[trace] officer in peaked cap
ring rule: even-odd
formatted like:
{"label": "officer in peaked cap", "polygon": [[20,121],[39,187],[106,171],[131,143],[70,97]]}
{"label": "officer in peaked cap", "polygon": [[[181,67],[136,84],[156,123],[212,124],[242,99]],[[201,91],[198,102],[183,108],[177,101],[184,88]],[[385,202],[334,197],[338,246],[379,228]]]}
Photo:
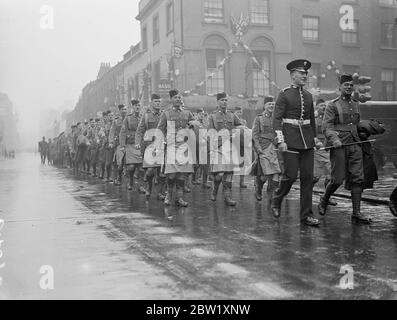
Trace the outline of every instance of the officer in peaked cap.
{"label": "officer in peaked cap", "polygon": [[280,93],[276,102],[273,119],[273,127],[276,133],[277,138],[278,148],[282,153],[284,161],[284,170],[279,187],[275,192],[272,201],[272,212],[277,219],[280,215],[282,201],[289,192],[293,184],[297,179],[298,171],[300,171],[300,215],[302,223],[309,226],[316,227],[319,225],[319,221],[314,218],[312,208],[313,180],[314,152],[314,147],[322,147],[321,143],[316,137],[316,127],[314,111],[313,97],[308,91],[304,89],[308,78],[308,71],[311,67],[311,62],[304,59],[299,59],[289,63],[286,68],[290,73],[292,84]]}
{"label": "officer in peaked cap", "polygon": [[289,63],[286,68],[291,72],[295,71],[302,72],[307,74],[312,65],[310,61],[303,59],[297,59],[299,60],[295,60]]}

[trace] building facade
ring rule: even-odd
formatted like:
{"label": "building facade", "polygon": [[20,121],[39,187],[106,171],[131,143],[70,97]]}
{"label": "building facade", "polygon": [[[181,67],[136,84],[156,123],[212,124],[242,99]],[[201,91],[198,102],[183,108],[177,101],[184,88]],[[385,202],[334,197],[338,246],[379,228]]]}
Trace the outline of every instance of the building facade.
{"label": "building facade", "polygon": [[[244,1],[226,0],[140,0],[139,13],[136,19],[140,21],[141,41],[124,54],[122,61],[102,74],[97,80],[87,85],[77,106],[76,110],[81,119],[120,102],[127,104],[134,97],[147,104],[152,91],[167,96],[168,89],[175,87],[186,93],[185,101],[188,106],[197,107],[217,104],[211,96],[223,90],[230,95],[232,104],[253,107],[266,95],[277,95],[279,91],[291,82],[285,66],[291,59],[306,58],[313,62],[310,79],[308,86],[315,92],[335,92],[338,74],[342,72],[356,72],[373,77],[372,86],[373,100],[397,100],[397,0],[391,0],[248,0]],[[240,40],[236,29],[242,21],[242,30]]]}

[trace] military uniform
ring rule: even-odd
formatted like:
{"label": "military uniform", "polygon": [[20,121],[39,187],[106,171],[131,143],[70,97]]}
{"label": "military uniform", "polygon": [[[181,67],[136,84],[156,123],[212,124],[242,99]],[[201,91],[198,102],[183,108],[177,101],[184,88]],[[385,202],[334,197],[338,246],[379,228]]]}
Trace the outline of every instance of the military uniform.
{"label": "military uniform", "polygon": [[[277,135],[278,142],[285,142],[290,152],[283,152],[284,168],[279,188],[278,188],[274,194],[272,202],[272,210],[275,217],[279,217],[282,201],[289,192],[293,184],[297,179],[299,170],[300,174],[300,213],[301,221],[310,226],[318,226],[318,221],[313,218],[312,203],[313,183],[314,152],[316,132],[313,98],[311,94],[301,86],[293,85],[282,90],[279,95],[275,107],[273,121],[273,127]],[[304,60],[298,60],[290,63],[286,68],[292,72],[307,72],[311,65],[310,61]]]}
{"label": "military uniform", "polygon": [[[148,109],[146,113],[142,116],[136,132],[135,139],[136,144],[140,146],[143,157],[143,168],[146,169],[147,190],[146,195],[149,198],[152,192],[154,177],[157,173],[159,185],[158,200],[164,200],[165,198],[164,191],[166,178],[165,175],[160,172],[160,168],[164,161],[164,149],[162,144],[160,149],[155,147],[155,143],[159,143],[152,140],[148,141],[144,139],[146,133],[150,130],[156,129],[160,120],[161,112],[157,112],[153,109]],[[158,162],[154,161],[158,159],[162,160]],[[152,153],[156,151],[156,155]]]}
{"label": "military uniform", "polygon": [[[138,113],[134,113],[128,115],[124,120],[120,132],[120,147],[125,149],[125,162],[130,179],[129,185],[128,187],[130,191],[133,187],[133,182],[135,170],[139,168],[143,161],[141,153],[136,147],[135,135],[139,124],[140,118]],[[142,187],[139,188],[142,189]]]}
{"label": "military uniform", "polygon": [[[231,148],[227,146],[231,146],[232,130],[242,125],[240,119],[233,113],[228,111],[224,112],[219,109],[210,115],[208,128],[209,130],[213,129],[219,132],[224,129],[229,130],[230,140],[225,142],[230,145],[223,147],[220,136],[218,139],[216,149],[211,150],[211,156],[210,171],[214,176],[214,187],[211,200],[215,201],[220,184],[223,183],[223,193],[226,204],[233,206],[237,203],[231,199],[232,191],[232,182],[234,170],[239,167],[239,159],[233,159],[231,149]],[[222,155],[222,148],[225,151],[230,150],[229,156]],[[219,100],[224,96],[220,95],[216,98]]]}
{"label": "military uniform", "polygon": [[[326,185],[328,184],[330,177],[331,171],[330,156],[328,151],[324,150],[315,150],[314,155],[314,182],[317,183],[322,177],[326,177]],[[322,131],[322,127],[324,115],[319,113],[315,119],[316,125],[316,134],[318,139],[324,144],[326,139],[324,134]]]}
{"label": "military uniform", "polygon": [[144,156],[143,163],[143,168],[156,168],[160,167],[163,161],[160,163],[151,163],[154,161],[149,161],[148,157],[152,155],[145,155],[146,148],[154,141],[148,141],[144,140],[145,133],[150,130],[157,129],[158,124],[160,120],[161,113],[149,109],[146,113],[142,116],[137,129],[135,137],[136,143],[141,146],[141,151]]}
{"label": "military uniform", "polygon": [[258,201],[262,201],[262,194],[263,186],[268,180],[268,191],[271,192],[278,186],[278,181],[281,170],[275,145],[276,137],[273,127],[273,115],[265,111],[262,115],[257,116],[254,121],[252,133],[254,148],[257,158],[256,178],[256,197]]}
{"label": "military uniform", "polygon": [[[183,199],[185,184],[185,178],[186,174],[194,172],[193,163],[179,163],[176,153],[179,147],[186,143],[178,134],[180,130],[189,128],[190,122],[194,120],[193,116],[190,112],[183,109],[182,106],[173,106],[161,114],[159,123],[157,128],[161,130],[165,138],[167,145],[167,150],[165,156],[164,172],[167,176],[167,182],[168,190],[167,197],[165,200],[165,205],[170,205],[173,198],[174,186],[176,190],[176,197],[175,201],[176,205],[184,207],[188,205]],[[175,126],[175,132],[168,132],[167,122],[172,122]],[[170,95],[171,99],[180,94],[177,90],[171,90]]]}
{"label": "military uniform", "polygon": [[41,163],[44,164],[48,153],[48,143],[44,140],[43,140],[39,142],[39,147],[38,145],[40,155],[41,157]]}
{"label": "military uniform", "polygon": [[[109,136],[109,143],[115,148],[114,161],[113,159],[114,166],[113,170],[115,175],[114,177],[114,181],[115,185],[121,185],[122,174],[123,170],[125,156],[125,152],[121,150],[120,141],[120,134],[124,119],[120,114],[114,120],[110,129]],[[117,171],[117,177],[116,175]]]}
{"label": "military uniform", "polygon": [[[331,181],[328,185],[323,196],[320,201],[319,208],[319,213],[325,215],[329,199],[333,193],[348,179],[351,184],[350,188],[351,190],[353,209],[353,215],[352,219],[359,222],[370,223],[370,219],[360,213],[360,207],[364,179],[363,156],[361,146],[357,144],[349,146],[342,146],[346,144],[357,143],[361,141],[358,134],[357,127],[360,121],[359,102],[354,100],[348,95],[342,96],[332,101],[327,105],[323,121],[323,132],[326,137],[326,145],[331,146],[340,141],[342,147],[332,148],[330,153],[331,165]],[[346,81],[341,80],[341,84],[347,81],[352,81],[351,76],[344,80]]]}

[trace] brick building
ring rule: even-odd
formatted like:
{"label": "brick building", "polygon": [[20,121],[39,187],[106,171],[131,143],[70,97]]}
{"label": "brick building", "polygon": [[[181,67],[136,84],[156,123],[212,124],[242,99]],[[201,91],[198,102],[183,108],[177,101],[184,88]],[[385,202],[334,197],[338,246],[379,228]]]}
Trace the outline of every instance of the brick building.
{"label": "brick building", "polygon": [[[124,54],[122,61],[84,89],[78,108],[81,114],[92,113],[96,110],[102,110],[109,101],[128,103],[133,98],[140,98],[146,103],[152,91],[165,94],[171,86],[190,93],[185,99],[186,104],[192,107],[217,104],[210,96],[220,91],[225,91],[232,96],[230,104],[254,107],[263,95],[277,95],[280,88],[287,86],[290,81],[285,65],[293,58],[306,58],[314,62],[309,83],[310,88],[319,88],[325,91],[335,91],[338,72],[359,72],[373,77],[372,93],[375,100],[397,100],[397,0],[278,0],[248,0],[244,1],[226,0],[140,0],[138,17],[141,28],[141,41]],[[231,19],[239,20],[240,15],[250,21],[242,40],[251,50],[260,65],[253,63],[250,54],[240,46],[234,47],[237,39],[233,30]],[[345,15],[346,5],[353,9],[354,19],[353,28],[342,30],[340,22]],[[217,67],[232,50],[232,54],[221,69]]]}

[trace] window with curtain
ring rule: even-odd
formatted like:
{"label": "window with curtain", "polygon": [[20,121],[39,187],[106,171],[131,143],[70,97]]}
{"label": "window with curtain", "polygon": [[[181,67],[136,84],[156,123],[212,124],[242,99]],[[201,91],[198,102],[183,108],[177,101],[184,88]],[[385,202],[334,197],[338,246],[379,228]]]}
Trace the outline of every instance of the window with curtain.
{"label": "window with curtain", "polygon": [[225,72],[224,68],[218,69],[219,64],[225,57],[225,49],[206,49],[206,78],[213,73],[213,77],[207,81],[206,86],[206,94],[216,94],[225,91]]}
{"label": "window with curtain", "polygon": [[250,0],[250,22],[256,24],[268,24],[270,23],[269,18],[269,0]]}
{"label": "window with curtain", "polygon": [[311,16],[304,16],[303,19],[303,39],[309,41],[319,41],[319,22],[320,18],[319,17]]}
{"label": "window with curtain", "polygon": [[270,95],[270,80],[264,76],[264,70],[270,78],[270,56],[268,52],[264,51],[253,51],[255,57],[259,63],[259,65],[253,63],[253,74],[252,72],[253,80],[253,95],[258,96],[263,96]]}
{"label": "window with curtain", "polygon": [[214,23],[221,23],[225,20],[224,19],[223,0],[204,0],[204,20],[205,22]]}
{"label": "window with curtain", "polygon": [[352,30],[346,30],[342,31],[342,42],[345,44],[354,44],[352,45],[358,44],[359,38],[358,36],[359,24],[358,20],[354,20],[354,29]]}
{"label": "window with curtain", "polygon": [[382,99],[388,101],[393,101],[395,98],[395,90],[396,86],[395,79],[395,70],[393,69],[384,69],[381,74],[382,88]]}

